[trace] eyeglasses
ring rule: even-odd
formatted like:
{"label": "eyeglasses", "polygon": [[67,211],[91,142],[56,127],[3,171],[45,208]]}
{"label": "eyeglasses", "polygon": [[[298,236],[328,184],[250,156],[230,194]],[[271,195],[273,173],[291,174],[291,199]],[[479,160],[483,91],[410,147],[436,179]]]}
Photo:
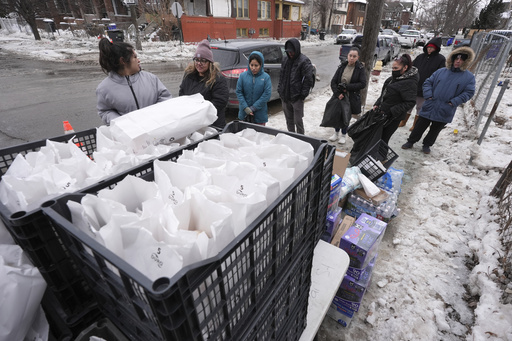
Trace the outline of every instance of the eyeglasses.
{"label": "eyeglasses", "polygon": [[467,60],[468,56],[469,55],[463,54],[459,54],[455,56],[454,60],[459,59],[459,58],[463,61]]}
{"label": "eyeglasses", "polygon": [[193,61],[198,64],[207,64],[205,63],[210,62],[206,59],[197,58],[193,58]]}

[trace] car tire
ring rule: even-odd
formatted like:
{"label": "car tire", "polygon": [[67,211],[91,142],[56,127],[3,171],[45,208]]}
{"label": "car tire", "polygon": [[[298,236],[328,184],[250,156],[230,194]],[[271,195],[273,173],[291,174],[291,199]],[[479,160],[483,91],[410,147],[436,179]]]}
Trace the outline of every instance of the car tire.
{"label": "car tire", "polygon": [[389,52],[383,60],[382,63],[383,67],[384,66],[389,62],[391,61],[391,53]]}

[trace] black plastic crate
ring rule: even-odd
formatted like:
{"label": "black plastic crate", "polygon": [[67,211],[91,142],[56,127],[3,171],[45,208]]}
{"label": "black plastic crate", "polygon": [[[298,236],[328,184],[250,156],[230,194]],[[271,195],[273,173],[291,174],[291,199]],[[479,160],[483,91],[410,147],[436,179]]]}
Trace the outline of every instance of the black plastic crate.
{"label": "black plastic crate", "polygon": [[[360,168],[361,172],[366,176],[372,181],[375,181],[385,174],[387,170],[398,157],[398,156],[383,140],[379,140],[368,152],[357,160],[353,165]],[[379,160],[384,168],[379,167],[378,162]]]}
{"label": "black plastic crate", "polygon": [[246,330],[244,335],[236,338],[234,340],[256,341],[279,340],[298,340],[306,327],[310,288],[311,284],[311,276],[313,252],[307,248],[296,260],[294,264],[288,269],[287,273],[282,279],[279,287],[274,290],[268,300]]}
{"label": "black plastic crate", "polygon": [[48,341],[72,341],[85,328],[90,324],[102,317],[100,310],[96,308],[92,309],[85,309],[73,317],[73,321],[69,320],[69,315],[63,311],[59,302],[53,291],[47,288],[41,302],[42,307],[49,325],[49,330]]}
{"label": "black plastic crate", "polygon": [[[46,145],[47,138],[45,139],[5,148],[0,150],[0,177],[3,176],[18,154],[26,155],[27,153],[40,150],[40,148]],[[91,129],[75,133],[63,135],[47,139],[49,140],[57,142],[65,142],[73,138],[72,142],[81,148],[87,156],[92,157],[93,153],[96,149],[96,128]]]}
{"label": "black plastic crate", "polygon": [[[72,325],[76,324],[83,314],[97,309],[96,299],[85,279],[68,251],[67,246],[61,239],[48,219],[42,212],[41,207],[28,211],[11,212],[0,201],[0,218],[15,241],[25,252],[34,265],[38,267],[50,290],[52,290],[55,298],[52,303],[59,305],[58,310],[64,322]],[[37,151],[46,145],[46,139],[0,150],[0,178],[3,176],[18,154],[25,155],[30,152]],[[96,149],[96,128],[84,131],[52,138],[48,140],[59,142],[65,142],[70,140],[82,149],[86,155],[93,159],[93,153]],[[124,178],[127,174],[142,177],[153,170],[153,161],[147,161],[137,166],[132,168],[118,175],[107,178],[80,191],[84,193],[94,193],[98,187],[103,188],[113,183],[118,182],[120,177]],[[178,148],[157,158],[163,160],[176,160],[184,149],[193,149],[200,141]],[[213,134],[208,138],[216,138],[219,134]]]}
{"label": "black plastic crate", "polygon": [[[51,298],[42,301],[45,309],[45,303],[55,305],[62,323],[73,325],[86,313],[91,312],[97,308],[96,302],[89,287],[53,228],[39,208],[29,212],[21,211],[12,213],[0,202],[0,218],[15,241],[25,252],[34,265],[39,268],[40,272],[48,285],[48,289],[52,292]],[[18,154],[26,155],[27,153],[40,150],[46,143],[47,139],[6,148],[0,150],[0,178],[4,175]],[[70,140],[82,149],[86,155],[92,158],[93,153],[96,148],[96,128],[80,132],[48,139],[57,142],[65,142]]]}
{"label": "black plastic crate", "polygon": [[[153,282],[123,260],[71,224],[67,200],[80,201],[85,194],[69,195],[55,200],[55,204],[43,208],[44,213],[48,215],[72,254],[95,294],[101,310],[107,317],[132,339],[157,340],[229,340],[245,332],[248,326],[264,305],[265,299],[272,295],[296,258],[304,252],[313,250],[325,225],[328,191],[331,177],[334,148],[325,142],[302,135],[287,133],[311,144],[316,152],[311,165],[296,181],[241,234],[216,256],[184,268],[172,278],[161,278]],[[247,128],[270,134],[285,133],[271,128],[239,122],[231,122],[222,133],[235,133]],[[115,180],[101,185],[111,187],[115,185]],[[147,173],[145,179],[152,180],[152,173]],[[120,328],[124,324],[126,329]]]}
{"label": "black plastic crate", "polygon": [[108,318],[104,318],[92,324],[81,332],[75,340],[76,341],[89,341],[91,337],[95,336],[108,341],[130,341]]}

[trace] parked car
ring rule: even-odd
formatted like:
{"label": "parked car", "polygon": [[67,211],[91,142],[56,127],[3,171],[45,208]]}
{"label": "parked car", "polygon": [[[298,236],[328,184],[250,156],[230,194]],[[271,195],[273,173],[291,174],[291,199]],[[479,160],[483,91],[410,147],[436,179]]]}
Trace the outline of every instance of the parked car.
{"label": "parked car", "polygon": [[454,36],[442,36],[442,45],[444,46],[448,46],[452,45],[455,38]]}
{"label": "parked car", "polygon": [[310,30],[310,34],[313,35],[317,35],[318,33],[318,28],[311,28]]}
{"label": "parked car", "polygon": [[407,30],[398,38],[400,43],[402,47],[414,48],[420,40],[421,39],[420,34],[420,32],[416,30]]}
{"label": "parked car", "polygon": [[421,47],[425,46],[425,45],[427,41],[426,35],[422,33],[420,33],[420,37],[418,41],[416,42],[416,46],[423,46]]}
{"label": "parked car", "polygon": [[397,36],[396,37],[400,36],[397,32],[391,29],[385,29],[380,33],[383,35]]}
{"label": "parked car", "polygon": [[412,26],[410,25],[401,25],[399,29],[398,34],[401,35],[406,31],[412,29]]}
{"label": "parked car", "polygon": [[[379,35],[377,41],[374,57],[371,64],[372,69],[378,59],[382,61],[383,65],[392,60],[392,54],[391,47],[386,37],[390,36]],[[363,41],[363,35],[360,34],[355,37],[352,44],[343,44],[340,49],[339,59],[342,61],[346,60],[348,53],[353,46],[359,47],[360,49]]]}
{"label": "parked car", "polygon": [[455,49],[459,47],[468,46],[468,48],[471,44],[471,39],[461,38],[455,38],[452,48]]}
{"label": "parked car", "polygon": [[357,34],[357,31],[354,29],[344,29],[336,38],[336,44],[347,44],[352,43]]}
{"label": "parked car", "polygon": [[393,59],[399,56],[401,47],[400,43],[397,36],[387,35],[382,35],[386,40],[388,45],[389,45],[391,53],[391,59]]}
{"label": "parked car", "polygon": [[434,31],[430,31],[426,33],[426,37],[428,41],[429,40],[436,36],[435,32]]}
{"label": "parked car", "polygon": [[[240,74],[247,70],[248,64],[248,58],[251,52],[258,51],[262,53],[265,59],[264,64],[264,71],[270,75],[272,84],[272,88],[271,101],[279,98],[277,91],[281,69],[281,64],[285,55],[284,47],[284,43],[270,41],[250,40],[226,40],[228,41],[214,42],[210,43],[212,52],[215,60],[219,62],[222,74],[227,80],[229,92],[228,108],[238,108],[239,103],[236,94],[236,86]],[[314,69],[313,80],[313,88],[316,80],[316,68],[313,64]]]}

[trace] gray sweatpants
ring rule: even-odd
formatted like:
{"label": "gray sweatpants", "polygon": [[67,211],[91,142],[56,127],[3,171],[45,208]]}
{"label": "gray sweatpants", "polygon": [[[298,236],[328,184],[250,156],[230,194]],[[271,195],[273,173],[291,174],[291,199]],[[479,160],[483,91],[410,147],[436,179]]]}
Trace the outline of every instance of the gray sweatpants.
{"label": "gray sweatpants", "polygon": [[286,120],[287,130],[291,132],[296,132],[304,135],[305,131],[303,122],[304,110],[304,102],[301,98],[294,102],[289,102],[281,99],[282,105]]}

